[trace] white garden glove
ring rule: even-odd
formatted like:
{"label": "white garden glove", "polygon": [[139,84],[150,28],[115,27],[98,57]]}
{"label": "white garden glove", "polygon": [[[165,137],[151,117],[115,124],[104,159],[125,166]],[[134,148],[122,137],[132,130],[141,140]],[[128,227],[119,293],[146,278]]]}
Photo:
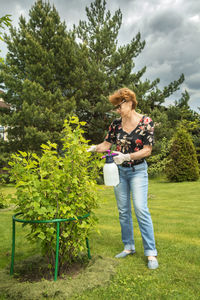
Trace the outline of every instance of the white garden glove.
{"label": "white garden glove", "polygon": [[117,156],[113,156],[113,158],[116,164],[119,165],[126,161],[130,161],[131,159],[130,154],[124,154],[120,152],[116,151],[114,151],[113,154],[118,154]]}
{"label": "white garden glove", "polygon": [[87,149],[87,152],[95,152],[97,147],[97,145],[91,145],[93,146],[89,146],[91,147]]}

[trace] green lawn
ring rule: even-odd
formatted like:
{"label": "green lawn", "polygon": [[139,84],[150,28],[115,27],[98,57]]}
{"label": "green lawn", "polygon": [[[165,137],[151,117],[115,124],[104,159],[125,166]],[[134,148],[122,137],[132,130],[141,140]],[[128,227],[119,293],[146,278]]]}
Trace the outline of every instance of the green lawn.
{"label": "green lawn", "polygon": [[[92,259],[87,268],[77,275],[66,276],[56,282],[44,280],[32,283],[26,282],[20,282],[15,278],[9,277],[9,268],[11,248],[11,216],[14,211],[7,209],[0,211],[0,228],[1,232],[0,241],[0,289],[2,293],[1,299],[104,299],[194,299],[200,299],[200,214],[200,182],[168,183],[162,179],[150,180],[149,193],[149,205],[154,225],[159,264],[159,270],[148,270],[146,258],[144,257],[142,243],[138,225],[134,215],[134,228],[136,247],[136,254],[125,259],[117,260],[113,256],[124,248],[121,241],[117,209],[112,188],[99,186],[99,194],[100,208],[95,212],[99,218],[99,226],[100,234],[91,233],[90,240]],[[17,223],[16,256],[16,263],[39,252],[39,246],[30,244],[24,239],[25,233],[21,225]]]}

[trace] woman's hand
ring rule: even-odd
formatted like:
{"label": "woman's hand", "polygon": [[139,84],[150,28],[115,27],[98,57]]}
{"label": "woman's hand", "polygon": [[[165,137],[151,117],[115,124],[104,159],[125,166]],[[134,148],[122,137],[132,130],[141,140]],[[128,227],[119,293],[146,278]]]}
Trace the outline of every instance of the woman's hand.
{"label": "woman's hand", "polygon": [[93,146],[89,146],[91,147],[87,149],[87,152],[95,152],[97,147],[97,145],[91,145]]}
{"label": "woman's hand", "polygon": [[115,154],[119,154],[117,156],[113,156],[113,158],[116,164],[119,165],[126,161],[130,161],[131,159],[130,154],[124,154],[120,152],[116,151],[112,152]]}
{"label": "woman's hand", "polygon": [[98,152],[102,153],[100,152],[105,152],[110,149],[112,144],[106,141],[102,142],[101,144],[89,146],[91,147],[87,149],[87,152]]}

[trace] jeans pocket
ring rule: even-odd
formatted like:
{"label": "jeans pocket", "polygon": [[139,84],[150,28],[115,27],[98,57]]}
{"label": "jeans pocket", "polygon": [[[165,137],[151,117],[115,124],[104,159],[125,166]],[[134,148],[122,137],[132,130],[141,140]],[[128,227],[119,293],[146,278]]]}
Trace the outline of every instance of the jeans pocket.
{"label": "jeans pocket", "polygon": [[135,166],[134,167],[135,171],[147,171],[147,165],[143,163]]}

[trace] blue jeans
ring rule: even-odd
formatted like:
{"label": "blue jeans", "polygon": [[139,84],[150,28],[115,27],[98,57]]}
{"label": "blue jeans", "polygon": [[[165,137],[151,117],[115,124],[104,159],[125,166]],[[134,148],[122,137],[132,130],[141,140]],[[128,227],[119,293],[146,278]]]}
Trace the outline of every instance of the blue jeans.
{"label": "blue jeans", "polygon": [[137,219],[142,237],[144,252],[144,256],[157,256],[157,251],[155,245],[153,226],[150,213],[147,206],[148,182],[147,164],[145,160],[144,162],[138,165],[134,166],[134,172],[132,168],[126,168],[119,165],[120,183],[114,188],[119,214],[119,219],[121,227],[122,240],[124,244],[124,250],[135,250],[135,247],[133,231],[133,224],[131,208],[130,194],[132,193],[133,203],[134,208]]}

